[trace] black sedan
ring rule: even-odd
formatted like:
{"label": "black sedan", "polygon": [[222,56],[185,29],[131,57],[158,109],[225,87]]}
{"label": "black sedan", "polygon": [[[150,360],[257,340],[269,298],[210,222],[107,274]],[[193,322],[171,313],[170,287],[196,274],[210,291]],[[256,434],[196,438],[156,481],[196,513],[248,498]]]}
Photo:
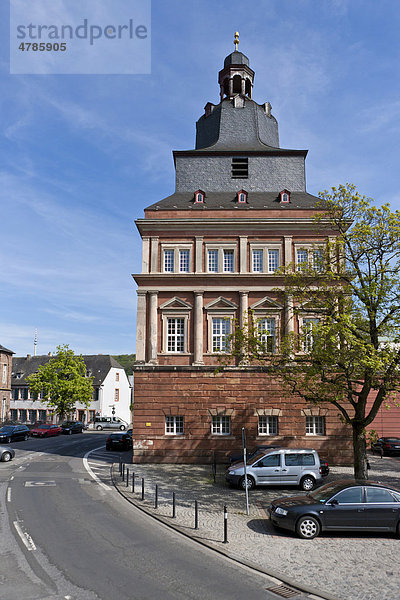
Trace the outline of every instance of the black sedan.
{"label": "black sedan", "polygon": [[108,437],[106,441],[106,450],[130,450],[133,446],[132,438],[130,434],[125,432],[121,432],[119,433],[111,433]]}
{"label": "black sedan", "polygon": [[371,448],[373,453],[377,453],[381,455],[387,456],[394,455],[400,455],[400,438],[396,437],[381,437],[376,442],[372,444]]}
{"label": "black sedan", "polygon": [[82,422],[78,421],[66,421],[61,424],[61,429],[63,434],[72,435],[70,434],[77,433],[82,433],[84,426]]}
{"label": "black sedan", "polygon": [[271,522],[274,526],[296,532],[299,537],[306,539],[311,539],[315,537],[322,531],[362,531],[395,532],[400,536],[400,490],[379,482],[349,480],[341,480],[326,484],[314,491],[302,496],[280,498],[272,502],[268,509]]}
{"label": "black sedan", "polygon": [[0,428],[0,444],[5,442],[10,443],[13,441],[22,440],[28,440],[30,436],[30,432],[29,428],[25,425],[7,425]]}

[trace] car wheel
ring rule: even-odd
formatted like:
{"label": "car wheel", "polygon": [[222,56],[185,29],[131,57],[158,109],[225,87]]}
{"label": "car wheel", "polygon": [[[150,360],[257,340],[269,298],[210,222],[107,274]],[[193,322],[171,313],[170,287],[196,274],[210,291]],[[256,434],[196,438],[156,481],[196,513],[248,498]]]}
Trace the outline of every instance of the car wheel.
{"label": "car wheel", "polygon": [[6,462],[10,461],[12,458],[12,456],[10,452],[6,451],[6,453],[5,451],[1,457],[1,461]]}
{"label": "car wheel", "polygon": [[305,491],[310,491],[314,488],[315,484],[315,481],[313,477],[309,476],[306,476],[301,479],[300,484],[300,488]]}
{"label": "car wheel", "polygon": [[9,435],[6,440],[8,442],[6,443],[11,443],[12,439]]}
{"label": "car wheel", "polygon": [[299,537],[306,539],[312,539],[316,537],[320,532],[320,525],[316,518],[309,516],[305,516],[300,518],[296,526],[296,531]]}
{"label": "car wheel", "polygon": [[[254,488],[255,486],[255,481],[251,476],[247,476],[247,489],[250,490]],[[239,487],[244,490],[246,489],[245,477],[242,477],[239,482]]]}
{"label": "car wheel", "polygon": [[24,441],[27,441],[29,437],[28,433],[27,435],[26,433],[24,436]]}
{"label": "car wheel", "polygon": [[125,429],[125,426],[123,425],[121,425],[119,429],[122,431],[126,430]]}
{"label": "car wheel", "polygon": [[97,425],[96,428],[96,430],[101,431],[103,429],[101,425]]}

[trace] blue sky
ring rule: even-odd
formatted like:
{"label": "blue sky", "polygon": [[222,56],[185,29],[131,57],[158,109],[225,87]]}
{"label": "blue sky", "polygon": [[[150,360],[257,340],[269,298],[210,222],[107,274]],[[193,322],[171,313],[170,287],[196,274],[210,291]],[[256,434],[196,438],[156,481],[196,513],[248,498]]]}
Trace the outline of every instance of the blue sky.
{"label": "blue sky", "polygon": [[259,103],[270,101],[279,125],[281,147],[310,149],[307,160],[307,189],[311,194],[344,182],[354,182],[360,191],[380,203],[389,201],[393,208],[400,208],[399,173],[400,159],[400,10],[397,0],[239,0],[154,0],[152,4],[152,64],[151,75],[9,75],[9,3],[3,0],[0,9],[0,128],[0,204],[1,210],[0,281],[0,343],[21,355],[33,352],[34,330],[38,330],[38,354],[53,351],[58,344],[67,344],[80,354],[135,352],[136,290],[130,274],[141,270],[141,243],[133,220],[143,217],[143,208],[174,192],[173,150],[194,148],[195,123],[207,101],[219,102],[217,78],[225,56],[233,50],[234,31],[240,30],[240,50],[248,56],[255,73],[254,99]]}

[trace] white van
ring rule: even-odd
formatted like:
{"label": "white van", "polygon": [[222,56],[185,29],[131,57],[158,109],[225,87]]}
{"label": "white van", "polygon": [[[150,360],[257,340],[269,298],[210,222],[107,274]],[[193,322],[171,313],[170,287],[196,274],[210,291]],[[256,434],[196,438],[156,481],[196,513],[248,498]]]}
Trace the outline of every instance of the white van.
{"label": "white van", "polygon": [[96,416],[94,423],[94,428],[99,431],[104,429],[119,430],[124,431],[127,427],[127,423],[118,417],[100,417]]}
{"label": "white van", "polygon": [[[290,449],[279,448],[254,455],[247,464],[247,488],[251,489],[256,486],[279,485],[296,485],[305,491],[309,491],[313,489],[316,483],[322,480],[321,467],[317,451],[312,449]],[[229,467],[226,474],[226,481],[230,484],[238,486],[245,490],[244,463],[240,462]]]}

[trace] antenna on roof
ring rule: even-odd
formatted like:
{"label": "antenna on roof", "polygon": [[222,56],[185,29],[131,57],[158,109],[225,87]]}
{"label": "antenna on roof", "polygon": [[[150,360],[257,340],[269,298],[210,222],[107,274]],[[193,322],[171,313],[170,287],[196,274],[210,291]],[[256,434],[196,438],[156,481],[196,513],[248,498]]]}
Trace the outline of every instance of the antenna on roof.
{"label": "antenna on roof", "polygon": [[34,343],[34,356],[36,356],[37,352],[37,330],[35,327]]}

